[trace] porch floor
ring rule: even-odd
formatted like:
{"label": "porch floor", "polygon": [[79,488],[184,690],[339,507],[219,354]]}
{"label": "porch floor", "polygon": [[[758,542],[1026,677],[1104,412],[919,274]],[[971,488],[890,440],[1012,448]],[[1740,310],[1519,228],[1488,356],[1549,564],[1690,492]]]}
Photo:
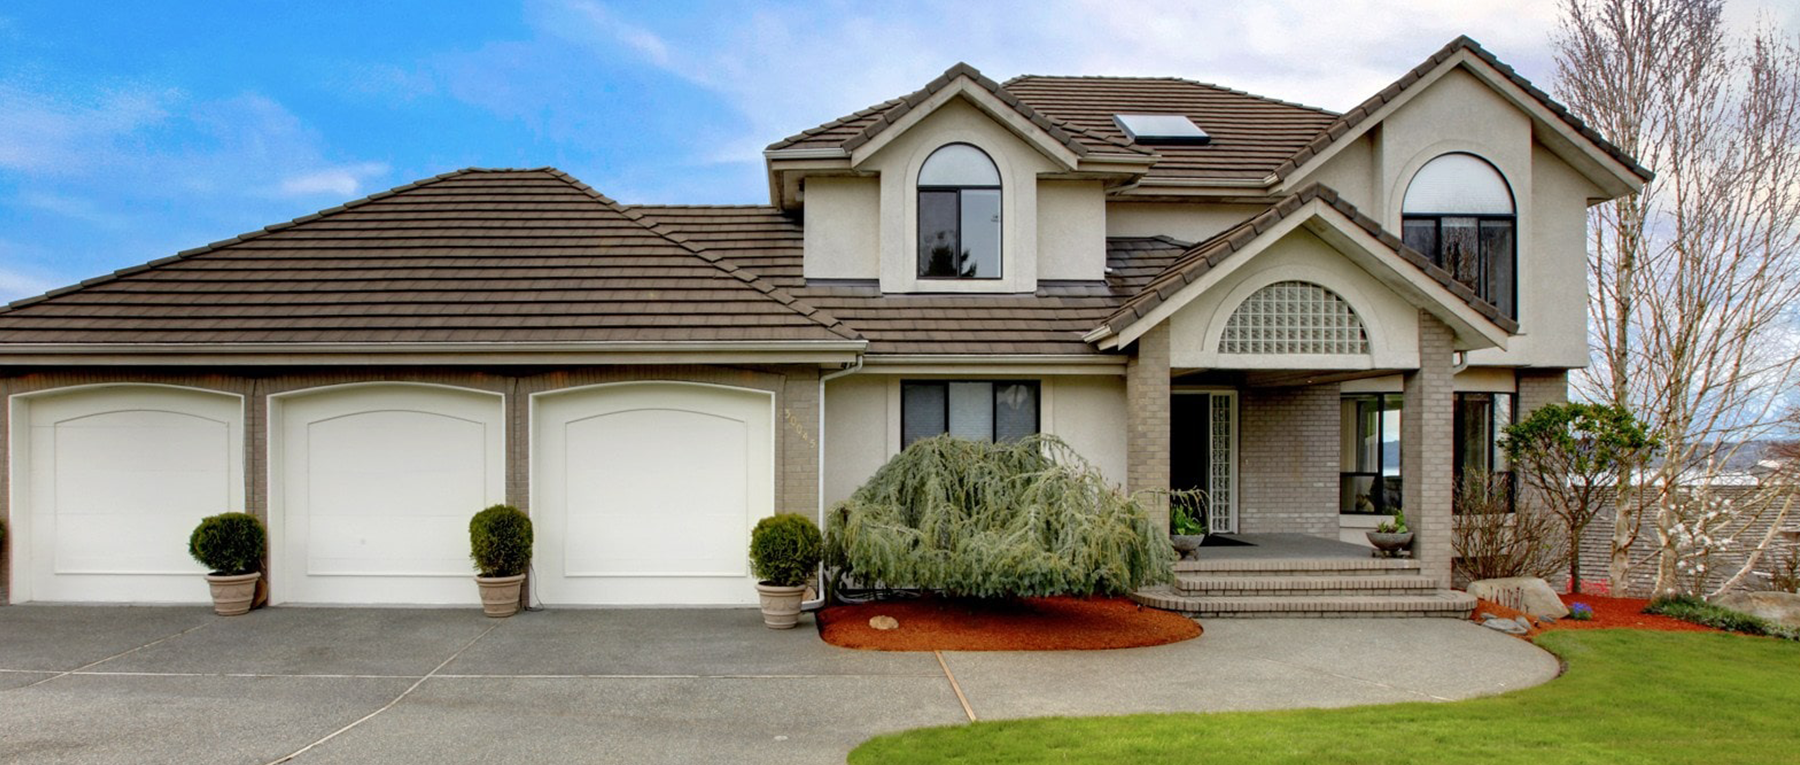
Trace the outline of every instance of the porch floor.
{"label": "porch floor", "polygon": [[1259,560],[1371,558],[1371,548],[1334,539],[1291,533],[1269,533],[1265,534],[1219,534],[1215,536],[1248,543],[1241,546],[1203,546],[1196,553],[1199,560]]}

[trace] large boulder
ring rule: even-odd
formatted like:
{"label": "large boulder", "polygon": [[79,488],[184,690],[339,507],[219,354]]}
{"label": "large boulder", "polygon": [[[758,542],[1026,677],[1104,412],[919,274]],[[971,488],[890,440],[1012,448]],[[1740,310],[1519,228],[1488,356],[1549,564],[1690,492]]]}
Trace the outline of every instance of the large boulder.
{"label": "large boulder", "polygon": [[1800,629],[1800,594],[1781,592],[1733,592],[1714,599],[1713,603],[1722,607],[1759,617],[1792,628]]}
{"label": "large boulder", "polygon": [[1569,611],[1553,589],[1544,579],[1531,577],[1511,577],[1473,581],[1467,586],[1466,591],[1475,597],[1522,611],[1540,618],[1560,619],[1568,615]]}

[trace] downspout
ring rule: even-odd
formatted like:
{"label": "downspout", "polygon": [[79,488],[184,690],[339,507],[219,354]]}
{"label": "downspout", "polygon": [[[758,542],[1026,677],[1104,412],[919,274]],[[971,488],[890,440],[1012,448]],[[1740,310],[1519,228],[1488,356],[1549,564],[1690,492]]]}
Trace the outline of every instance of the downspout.
{"label": "downspout", "polygon": [[[837,371],[820,376],[818,390],[817,455],[818,474],[817,481],[817,495],[818,503],[816,519],[823,528],[825,519],[825,512],[823,488],[824,474],[823,460],[825,436],[825,384],[832,380],[860,372],[864,366],[864,356],[859,352],[849,366]],[[819,587],[816,599],[805,601],[801,604],[802,611],[813,611],[822,607],[827,597],[824,591],[825,575],[823,563],[818,568]]]}

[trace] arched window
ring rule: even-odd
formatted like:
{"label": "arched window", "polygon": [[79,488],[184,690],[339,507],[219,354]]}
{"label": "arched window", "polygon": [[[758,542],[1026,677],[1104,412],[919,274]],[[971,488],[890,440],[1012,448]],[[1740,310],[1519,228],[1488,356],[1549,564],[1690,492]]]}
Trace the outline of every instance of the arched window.
{"label": "arched window", "polygon": [[996,279],[1001,277],[1001,180],[996,165],[986,153],[969,144],[953,143],[937,149],[924,163],[918,176],[918,273],[921,278]]}
{"label": "arched window", "polygon": [[1220,343],[1220,352],[1231,354],[1314,354],[1335,355],[1368,353],[1368,342],[1365,327],[1353,310],[1339,295],[1317,284],[1298,281],[1282,281],[1263,287],[1244,300],[1227,320]]}
{"label": "arched window", "polygon": [[1493,166],[1476,155],[1452,152],[1433,159],[1418,170],[1408,187],[1402,205],[1404,243],[1428,257],[1501,311],[1504,316],[1516,318],[1516,218],[1514,201],[1507,182]]}

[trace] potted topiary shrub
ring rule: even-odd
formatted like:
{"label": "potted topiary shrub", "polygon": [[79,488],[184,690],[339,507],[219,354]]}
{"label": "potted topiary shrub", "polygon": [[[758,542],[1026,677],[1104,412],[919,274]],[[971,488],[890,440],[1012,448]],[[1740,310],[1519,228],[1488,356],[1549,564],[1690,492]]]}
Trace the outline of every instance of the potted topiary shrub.
{"label": "potted topiary shrub", "polygon": [[475,514],[470,522],[471,556],[477,571],[476,581],[479,587],[483,608],[487,616],[497,618],[512,616],[519,610],[520,593],[532,555],[533,535],[531,521],[525,513],[509,505],[494,505]]}
{"label": "potted topiary shrub", "polygon": [[222,616],[232,616],[247,613],[252,607],[266,544],[266,532],[261,522],[254,516],[240,512],[230,512],[204,518],[191,535],[189,543],[189,554],[211,572],[205,578],[209,584],[216,613]]}
{"label": "potted topiary shrub", "polygon": [[1396,509],[1393,519],[1379,524],[1375,530],[1365,533],[1369,541],[1376,549],[1375,556],[1380,557],[1390,557],[1403,556],[1405,548],[1409,546],[1413,537],[1402,510]]}
{"label": "potted topiary shrub", "polygon": [[784,513],[767,517],[758,522],[752,533],[750,555],[753,573],[760,580],[757,585],[765,625],[772,629],[788,629],[796,626],[806,589],[822,559],[823,539],[819,527],[810,519],[800,514]]}

